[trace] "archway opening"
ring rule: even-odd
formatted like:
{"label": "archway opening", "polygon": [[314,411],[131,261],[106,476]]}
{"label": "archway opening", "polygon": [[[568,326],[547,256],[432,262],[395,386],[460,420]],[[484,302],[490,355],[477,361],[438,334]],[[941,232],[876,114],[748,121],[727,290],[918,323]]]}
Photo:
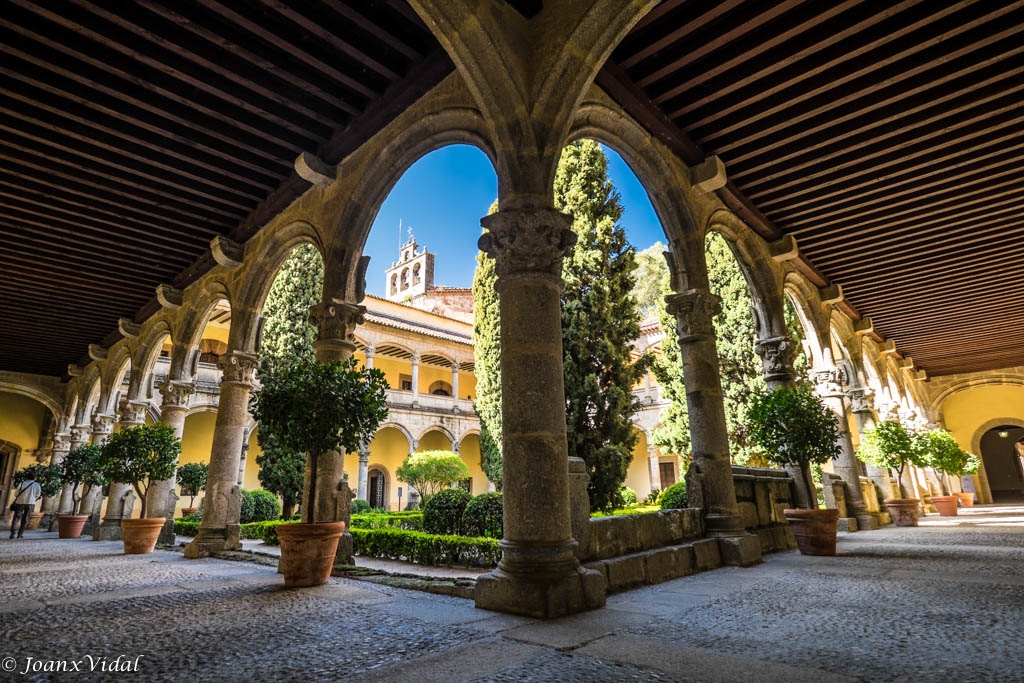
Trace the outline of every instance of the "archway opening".
{"label": "archway opening", "polygon": [[981,453],[994,503],[1024,503],[1024,427],[1006,424],[994,427],[985,432],[981,438]]}

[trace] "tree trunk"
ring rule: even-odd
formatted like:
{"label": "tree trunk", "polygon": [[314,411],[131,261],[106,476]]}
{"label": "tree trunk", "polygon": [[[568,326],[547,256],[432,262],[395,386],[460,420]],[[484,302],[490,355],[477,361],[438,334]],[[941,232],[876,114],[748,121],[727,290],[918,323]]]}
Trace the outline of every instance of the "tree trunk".
{"label": "tree trunk", "polygon": [[906,497],[905,490],[902,478],[904,467],[902,466],[897,469],[897,482],[898,492],[901,499],[905,499]]}
{"label": "tree trunk", "polygon": [[283,502],[282,515],[282,519],[286,521],[290,521],[294,515],[295,503],[288,501]]}

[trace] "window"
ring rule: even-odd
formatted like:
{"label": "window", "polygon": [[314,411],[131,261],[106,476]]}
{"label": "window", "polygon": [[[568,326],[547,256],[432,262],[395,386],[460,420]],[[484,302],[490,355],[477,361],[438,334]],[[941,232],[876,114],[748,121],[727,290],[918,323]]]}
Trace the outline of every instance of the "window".
{"label": "window", "polygon": [[411,375],[402,374],[399,378],[399,389],[403,391],[412,391],[412,379]]}

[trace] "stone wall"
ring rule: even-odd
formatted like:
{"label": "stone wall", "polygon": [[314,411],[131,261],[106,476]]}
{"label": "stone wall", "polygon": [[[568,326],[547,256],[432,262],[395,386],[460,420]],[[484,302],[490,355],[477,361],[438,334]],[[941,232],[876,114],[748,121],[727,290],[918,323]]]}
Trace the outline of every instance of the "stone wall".
{"label": "stone wall", "polygon": [[741,517],[747,531],[758,536],[763,553],[782,551],[796,548],[795,538],[783,514],[784,509],[794,507],[793,478],[783,470],[733,466],[733,475],[736,495]]}

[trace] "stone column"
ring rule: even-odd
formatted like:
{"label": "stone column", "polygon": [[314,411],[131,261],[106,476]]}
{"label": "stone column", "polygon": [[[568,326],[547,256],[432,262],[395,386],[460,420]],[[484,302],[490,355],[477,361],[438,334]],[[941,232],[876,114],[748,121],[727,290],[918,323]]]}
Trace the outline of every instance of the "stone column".
{"label": "stone column", "polygon": [[[338,498],[349,495],[349,488],[343,481],[344,452],[334,451],[319,455],[318,459],[316,489],[316,510],[303,503],[302,522],[344,521],[347,529],[339,541],[335,564],[354,565],[352,536],[348,529],[351,523],[349,503]],[[341,301],[332,301],[315,305],[310,309],[310,320],[317,328],[317,337],[314,343],[317,359],[321,362],[345,361],[351,358],[355,350],[355,328],[365,320],[365,307]],[[311,463],[307,463],[307,470],[304,491],[308,491]],[[345,517],[339,519],[339,513]]]}
{"label": "stone column", "polygon": [[411,379],[412,401],[414,406],[419,396],[419,355],[414,353],[411,357]]}
{"label": "stone column", "polygon": [[839,520],[840,530],[853,531],[860,529],[876,529],[880,527],[877,517],[866,510],[860,487],[860,470],[856,459],[848,425],[846,398],[842,385],[847,380],[846,371],[839,367],[816,369],[813,374],[817,392],[829,409],[833,411],[838,421],[839,434],[837,443],[841,452],[834,465],[836,474],[841,477],[845,485],[845,495],[848,513],[857,521],[852,525],[847,517],[845,524],[843,519]]}
{"label": "stone column", "polygon": [[239,457],[239,462],[237,479],[237,483],[240,487],[243,485],[244,481],[248,452],[250,447],[245,432],[243,435]]}
{"label": "stone column", "polygon": [[[56,524],[56,517],[61,501],[61,495],[59,492],[57,495],[44,498],[40,509],[44,512],[44,517],[40,525],[52,531],[51,527]],[[51,464],[58,465],[62,462],[70,450],[70,433],[59,433],[54,435],[53,442],[51,460]]]}
{"label": "stone column", "polygon": [[217,364],[222,372],[218,409],[215,425],[201,522],[197,535],[186,547],[185,556],[190,559],[208,556],[210,551],[240,549],[240,523],[241,492],[238,484],[239,454],[242,450],[247,422],[249,418],[248,405],[255,370],[258,365],[258,355],[233,350],[221,356]]}
{"label": "stone column", "polygon": [[[131,484],[111,483],[109,490],[106,509],[102,524],[95,528],[93,532],[93,540],[109,540],[113,541],[122,540],[121,523],[122,518],[130,515],[135,494]],[[148,405],[147,401],[137,401],[123,400],[120,409],[120,429],[132,428],[144,424]]]}
{"label": "stone column", "polygon": [[[723,562],[732,565],[748,566],[761,561],[761,547],[758,537],[746,532],[740,515],[735,493],[713,318],[721,309],[720,299],[705,289],[691,289],[665,297],[667,311],[676,318],[682,359],[693,456],[692,470],[701,477],[704,514],[708,536],[718,538]],[[700,264],[704,261],[701,251]]]}
{"label": "stone column", "polygon": [[[755,350],[762,360],[767,387],[771,392],[781,388],[787,388],[795,386],[796,374],[793,365],[797,350],[797,344],[787,336],[777,336],[759,340],[755,343]],[[809,498],[810,493],[799,483],[805,479],[813,487],[810,468],[802,469],[797,465],[787,465],[783,468],[796,481],[794,501],[798,507],[808,509],[818,509],[818,500]]]}
{"label": "stone column", "polygon": [[660,462],[657,447],[653,445],[648,445],[648,459],[650,483],[650,487],[652,491],[656,489],[661,491],[660,470]]}
{"label": "stone column", "polygon": [[375,346],[368,346],[365,350],[365,359],[366,357],[365,367],[368,369],[372,369],[374,366],[375,350]]}
{"label": "stone column", "polygon": [[[68,452],[72,451],[80,446],[89,443],[91,430],[89,425],[76,425],[70,429],[70,440]],[[73,487],[65,484],[62,489],[57,514],[75,514],[73,495]]]}
{"label": "stone column", "polygon": [[[847,391],[847,396],[850,400],[851,408],[855,418],[861,443],[863,443],[865,431],[877,425],[877,420],[874,408],[874,400],[873,393],[865,387],[856,387]],[[880,493],[879,501],[881,508],[885,511],[884,499],[898,497],[898,493],[894,493],[892,481],[887,469],[871,465],[866,465],[868,477],[872,479]]]}
{"label": "stone column", "polygon": [[566,428],[560,304],[562,259],[575,242],[575,234],[568,228],[571,218],[553,209],[501,210],[480,220],[487,231],[479,238],[478,247],[496,261],[500,317],[504,474],[504,537],[501,542],[502,558],[495,570],[478,578],[474,599],[477,607],[543,618],[549,618],[604,606],[606,583],[602,574],[582,568],[575,556],[570,514],[569,465]]}
{"label": "stone column", "polygon": [[453,411],[457,409],[457,403],[459,395],[459,367],[457,363],[453,363],[451,367],[452,373],[452,379],[451,383],[452,387],[452,391]]}
{"label": "stone column", "polygon": [[359,461],[357,483],[357,497],[361,500],[367,500],[368,466],[369,457],[370,457],[369,443],[364,441],[360,444],[360,448],[358,452]]}
{"label": "stone column", "polygon": [[[177,500],[174,490],[176,476],[170,479],[154,482],[147,493],[147,510],[142,510],[139,516],[156,517],[164,517],[166,521],[158,541],[161,545],[173,545],[175,540],[173,529],[173,516]],[[190,398],[195,392],[195,383],[173,380],[167,380],[159,387],[163,400],[161,407],[160,421],[171,425],[177,438],[181,438]]]}
{"label": "stone column", "polygon": [[[94,530],[98,527],[100,520],[100,512],[103,496],[101,487],[91,487],[88,491],[84,491],[79,510],[79,514],[83,514],[89,516],[82,533],[92,535]],[[117,417],[111,414],[97,414],[93,416],[91,438],[93,445],[102,445],[113,432],[114,427]]]}

